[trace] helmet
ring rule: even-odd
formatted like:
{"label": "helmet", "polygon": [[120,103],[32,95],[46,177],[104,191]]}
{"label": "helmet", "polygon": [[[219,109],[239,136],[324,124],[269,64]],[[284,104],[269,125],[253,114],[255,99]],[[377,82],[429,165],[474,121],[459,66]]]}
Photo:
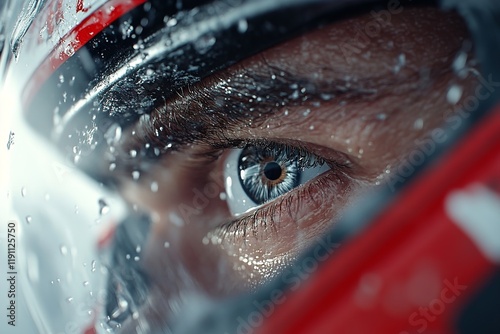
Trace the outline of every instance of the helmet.
{"label": "helmet", "polygon": [[[49,0],[5,3],[3,12],[20,20],[3,25],[10,37],[2,53],[4,96],[13,96],[35,137],[52,143],[63,157],[98,182],[92,183],[48,151],[35,156],[47,160],[60,182],[47,199],[18,179],[29,172],[20,167],[10,187],[19,189],[13,200],[13,229],[21,231],[20,265],[29,273],[22,280],[31,315],[39,332],[254,333],[387,333],[497,331],[494,317],[481,319],[499,303],[488,298],[499,280],[500,243],[492,236],[498,235],[498,141],[500,69],[500,27],[497,23],[500,7],[492,1],[396,1],[252,0],[179,1]],[[13,155],[21,137],[16,130],[8,149],[14,167],[33,164]],[[63,316],[51,313],[47,303],[53,303]],[[64,177],[69,171],[77,180],[70,183]],[[79,198],[85,205],[74,206],[72,197]]]}

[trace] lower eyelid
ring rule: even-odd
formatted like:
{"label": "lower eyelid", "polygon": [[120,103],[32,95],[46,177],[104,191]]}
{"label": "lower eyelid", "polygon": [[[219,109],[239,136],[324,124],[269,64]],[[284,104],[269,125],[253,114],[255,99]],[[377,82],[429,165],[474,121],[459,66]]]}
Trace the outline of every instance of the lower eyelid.
{"label": "lower eyelid", "polygon": [[341,215],[341,210],[350,200],[355,189],[353,180],[346,175],[343,171],[331,169],[292,191],[258,208],[245,216],[222,225],[218,229],[218,234],[224,238],[230,238],[232,242],[236,242],[240,239],[252,235],[260,240],[277,237],[282,238],[290,237],[301,230],[309,228],[314,224],[320,224],[324,226],[315,226],[314,229],[327,229]]}

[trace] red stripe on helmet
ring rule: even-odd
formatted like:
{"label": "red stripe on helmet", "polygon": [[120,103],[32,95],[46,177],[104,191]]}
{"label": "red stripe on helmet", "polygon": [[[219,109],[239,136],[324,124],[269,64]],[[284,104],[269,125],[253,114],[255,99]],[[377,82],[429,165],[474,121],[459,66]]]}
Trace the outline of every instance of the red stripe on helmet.
{"label": "red stripe on helmet", "polygon": [[35,95],[46,80],[67,60],[82,47],[116,20],[147,1],[145,0],[130,0],[126,1],[120,0],[110,0],[92,13],[83,20],[61,39],[45,60],[40,65],[35,71],[31,78],[23,89],[22,103],[25,111]]}

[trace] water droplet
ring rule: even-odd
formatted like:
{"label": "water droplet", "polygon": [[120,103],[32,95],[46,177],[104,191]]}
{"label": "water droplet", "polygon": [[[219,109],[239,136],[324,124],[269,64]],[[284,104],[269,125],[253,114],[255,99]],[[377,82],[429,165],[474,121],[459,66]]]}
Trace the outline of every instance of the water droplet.
{"label": "water droplet", "polygon": [[64,49],[64,53],[69,57],[73,56],[75,52],[75,50],[71,42],[70,43],[66,45]]}
{"label": "water droplet", "polygon": [[227,194],[225,192],[221,192],[219,195],[220,200],[227,200]]}
{"label": "water droplet", "polygon": [[463,88],[457,85],[454,85],[450,87],[447,93],[447,102],[453,105],[457,104],[460,100],[462,96],[463,92]]}
{"label": "water droplet", "polygon": [[175,26],[175,24],[176,26],[178,22],[176,18],[172,18],[170,19],[166,22],[166,26],[171,27]]}
{"label": "water droplet", "polygon": [[394,68],[394,73],[399,73],[401,70],[406,64],[406,56],[405,54],[401,54],[398,56],[397,63]]}
{"label": "water droplet", "polygon": [[184,225],[184,221],[175,213],[174,212],[170,212],[169,214],[169,218],[171,222],[178,226],[182,226]]}
{"label": "water droplet", "polygon": [[417,118],[419,119],[415,120],[414,125],[413,124],[414,129],[419,130],[423,129],[424,125],[424,120],[421,118]]}
{"label": "water droplet", "polygon": [[139,253],[141,252],[141,247],[142,246],[138,245],[136,247],[136,252]]}
{"label": "water droplet", "polygon": [[100,216],[107,214],[110,210],[110,209],[107,203],[104,199],[103,200],[102,198],[98,200],[99,210],[99,215],[102,215]]}
{"label": "water droplet", "polygon": [[136,50],[143,50],[144,48],[144,42],[141,40],[140,40],[135,44],[133,45],[133,49]]}
{"label": "water droplet", "polygon": [[165,243],[164,241],[164,248],[169,248],[170,247],[170,243],[166,241]]}
{"label": "water droplet", "polygon": [[88,281],[84,281],[83,284],[83,286],[88,286],[89,284],[89,282]]}
{"label": "water droplet", "polygon": [[303,116],[306,117],[311,113],[311,110],[310,109],[306,109],[303,113]]}
{"label": "water droplet", "polygon": [[309,128],[309,130],[314,130],[315,128],[314,124],[313,126],[312,124]]}
{"label": "water droplet", "polygon": [[32,218],[29,214],[27,217],[26,215],[26,221],[29,225],[32,221]]}
{"label": "water droplet", "polygon": [[94,272],[96,271],[96,262],[94,259],[91,263],[91,271]]}
{"label": "water droplet", "polygon": [[135,158],[137,155],[137,151],[135,150],[130,150],[130,151],[129,153],[132,158]]}
{"label": "water droplet", "polygon": [[155,193],[158,192],[159,186],[157,182],[155,181],[153,181],[150,186],[151,191]]}
{"label": "water droplet", "polygon": [[26,197],[27,193],[27,191],[25,187],[22,187],[21,189],[21,193],[22,197]]}
{"label": "water droplet", "polygon": [[327,101],[331,100],[334,96],[331,94],[322,93],[320,96],[322,100]]}
{"label": "water droplet", "polygon": [[133,170],[132,175],[133,180],[138,180],[140,176],[140,172],[138,171],[134,171]]}
{"label": "water droplet", "polygon": [[59,76],[59,81],[60,83],[64,83],[64,77],[61,73]]}
{"label": "water droplet", "polygon": [[69,297],[65,300],[69,303],[72,303],[74,299],[73,297]]}
{"label": "water droplet", "polygon": [[458,74],[463,70],[464,70],[467,63],[467,59],[468,57],[466,52],[462,51],[456,56],[456,57],[452,65],[453,71],[457,74]]}
{"label": "water droplet", "polygon": [[136,262],[140,260],[140,257],[139,256],[135,256],[134,258],[134,262],[135,260]]}
{"label": "water droplet", "polygon": [[60,249],[60,252],[63,256],[67,255],[68,251],[67,247],[65,245],[61,245],[59,249]]}
{"label": "water droplet", "polygon": [[117,143],[120,139],[122,135],[122,129],[120,125],[115,123],[108,129],[104,135],[105,138],[108,145],[113,145]]}
{"label": "water droplet", "polygon": [[379,113],[381,114],[377,114],[376,118],[379,120],[386,120],[387,118],[387,114],[383,113]]}
{"label": "water droplet", "polygon": [[195,50],[200,54],[204,54],[208,52],[216,42],[216,38],[210,34],[206,34],[198,39],[199,40],[195,41],[194,46]]}
{"label": "water droplet", "polygon": [[247,31],[248,27],[248,22],[244,19],[242,19],[238,21],[238,32],[241,33],[245,33]]}
{"label": "water droplet", "polygon": [[123,298],[119,298],[118,303],[118,305],[120,309],[122,312],[126,310],[128,307],[128,302]]}
{"label": "water droplet", "polygon": [[109,166],[109,171],[114,171],[116,168],[116,163],[111,163]]}

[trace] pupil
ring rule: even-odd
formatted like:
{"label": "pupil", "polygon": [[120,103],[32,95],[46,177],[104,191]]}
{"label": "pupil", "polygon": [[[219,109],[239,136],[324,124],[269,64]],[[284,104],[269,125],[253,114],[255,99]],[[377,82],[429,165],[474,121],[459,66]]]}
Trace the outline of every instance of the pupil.
{"label": "pupil", "polygon": [[282,172],[282,168],[281,167],[278,163],[274,162],[268,162],[264,167],[264,174],[269,180],[273,181],[278,180],[281,176]]}

